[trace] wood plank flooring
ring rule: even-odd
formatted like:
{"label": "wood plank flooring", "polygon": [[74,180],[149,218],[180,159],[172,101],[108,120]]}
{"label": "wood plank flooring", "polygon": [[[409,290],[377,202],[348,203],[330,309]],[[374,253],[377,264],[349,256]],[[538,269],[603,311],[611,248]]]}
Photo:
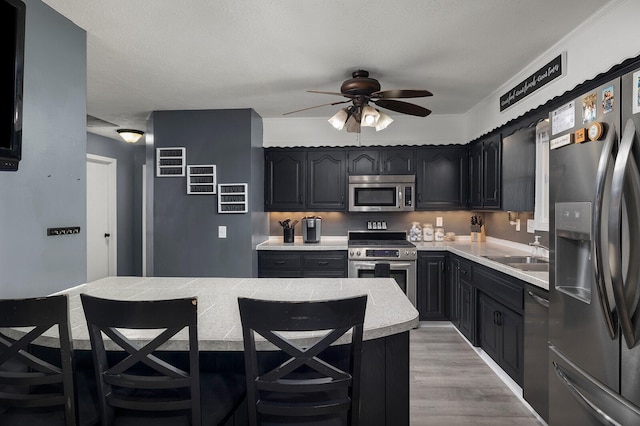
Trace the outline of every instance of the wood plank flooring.
{"label": "wood plank flooring", "polygon": [[435,325],[424,325],[410,332],[410,426],[504,425],[535,426],[542,425],[522,402],[469,345],[449,322]]}

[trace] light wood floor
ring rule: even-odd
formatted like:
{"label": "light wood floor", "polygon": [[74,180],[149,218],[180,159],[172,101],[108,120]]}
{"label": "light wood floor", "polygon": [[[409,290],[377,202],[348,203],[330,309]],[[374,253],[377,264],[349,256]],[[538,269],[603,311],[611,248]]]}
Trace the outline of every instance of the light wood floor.
{"label": "light wood floor", "polygon": [[426,325],[410,331],[410,425],[414,426],[499,425],[537,426],[542,425],[521,401],[468,344],[449,322],[438,325]]}

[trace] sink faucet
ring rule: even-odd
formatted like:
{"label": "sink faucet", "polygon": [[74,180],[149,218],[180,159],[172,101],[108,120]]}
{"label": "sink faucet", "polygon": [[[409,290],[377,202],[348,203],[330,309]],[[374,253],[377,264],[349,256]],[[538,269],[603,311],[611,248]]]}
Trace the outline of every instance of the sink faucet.
{"label": "sink faucet", "polygon": [[543,249],[547,251],[547,253],[550,249],[546,246],[540,243],[540,236],[534,236],[535,240],[534,242],[530,242],[529,245],[535,248],[533,250],[533,255],[536,255],[538,249]]}

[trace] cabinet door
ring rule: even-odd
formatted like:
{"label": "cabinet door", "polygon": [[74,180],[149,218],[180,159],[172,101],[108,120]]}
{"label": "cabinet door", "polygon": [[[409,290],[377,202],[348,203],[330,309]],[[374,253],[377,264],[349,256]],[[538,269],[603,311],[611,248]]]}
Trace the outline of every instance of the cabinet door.
{"label": "cabinet door", "polygon": [[479,307],[479,342],[484,351],[500,365],[501,347],[500,324],[502,320],[500,318],[501,314],[499,305],[490,298],[481,293],[479,296],[478,309]]}
{"label": "cabinet door", "polygon": [[475,325],[475,298],[472,284],[462,279],[460,281],[460,297],[459,304],[460,308],[459,313],[459,329],[466,338],[475,345],[475,333],[474,329]]}
{"label": "cabinet door", "polygon": [[400,175],[405,174],[415,174],[415,150],[412,148],[405,148],[403,149],[387,149],[381,150],[382,165],[381,170],[382,174]]}
{"label": "cabinet door", "polygon": [[483,160],[483,151],[481,142],[472,143],[469,149],[469,190],[470,204],[471,208],[479,209],[483,208]]}
{"label": "cabinet door", "polygon": [[305,203],[304,195],[305,181],[305,153],[301,151],[275,150],[265,152],[265,211],[304,211]]}
{"label": "cabinet door", "polygon": [[500,209],[501,205],[501,143],[499,139],[494,140],[485,141],[483,145],[483,193],[484,197],[483,204],[483,208],[488,209]]}
{"label": "cabinet door", "polygon": [[348,163],[348,173],[352,175],[376,175],[380,173],[380,166],[379,151],[375,150],[365,150],[356,149],[347,151]]}
{"label": "cabinet door", "polygon": [[416,186],[417,198],[416,209],[421,210],[459,210],[467,208],[468,188],[468,151],[466,146],[438,147],[423,147],[417,149],[417,177]]}
{"label": "cabinet door", "polygon": [[521,386],[523,385],[523,378],[524,370],[523,366],[524,360],[524,322],[522,316],[503,306],[501,312],[501,326],[502,342],[500,358],[501,360],[500,364],[507,374],[511,377]]}
{"label": "cabinet door", "polygon": [[448,274],[447,279],[446,304],[446,317],[457,327],[459,327],[459,304],[460,270],[460,259],[452,255],[447,262],[447,270]]}
{"label": "cabinet door", "polygon": [[346,155],[344,150],[338,150],[320,151],[310,150],[307,154],[307,171],[308,169],[306,209],[310,211],[344,211],[346,207],[345,197],[346,191]]}
{"label": "cabinet door", "polygon": [[417,301],[420,320],[445,320],[445,254],[441,255],[421,255],[418,260],[417,287]]}

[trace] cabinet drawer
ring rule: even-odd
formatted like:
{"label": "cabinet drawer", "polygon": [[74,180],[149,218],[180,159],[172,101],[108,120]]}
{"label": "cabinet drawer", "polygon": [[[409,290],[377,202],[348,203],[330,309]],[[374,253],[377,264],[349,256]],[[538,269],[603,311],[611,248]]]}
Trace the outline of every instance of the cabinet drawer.
{"label": "cabinet drawer", "polygon": [[264,253],[259,256],[259,267],[261,270],[265,269],[288,270],[301,270],[302,266],[301,256],[298,254],[288,254]]}
{"label": "cabinet drawer", "polygon": [[476,267],[474,271],[474,282],[479,290],[487,294],[496,300],[502,303],[506,306],[514,310],[519,314],[522,314],[524,310],[524,287],[521,281],[503,274],[486,269],[482,267]]}
{"label": "cabinet drawer", "polygon": [[307,270],[328,270],[326,269],[344,271],[346,266],[346,256],[342,255],[303,255],[303,261],[304,269]]}

